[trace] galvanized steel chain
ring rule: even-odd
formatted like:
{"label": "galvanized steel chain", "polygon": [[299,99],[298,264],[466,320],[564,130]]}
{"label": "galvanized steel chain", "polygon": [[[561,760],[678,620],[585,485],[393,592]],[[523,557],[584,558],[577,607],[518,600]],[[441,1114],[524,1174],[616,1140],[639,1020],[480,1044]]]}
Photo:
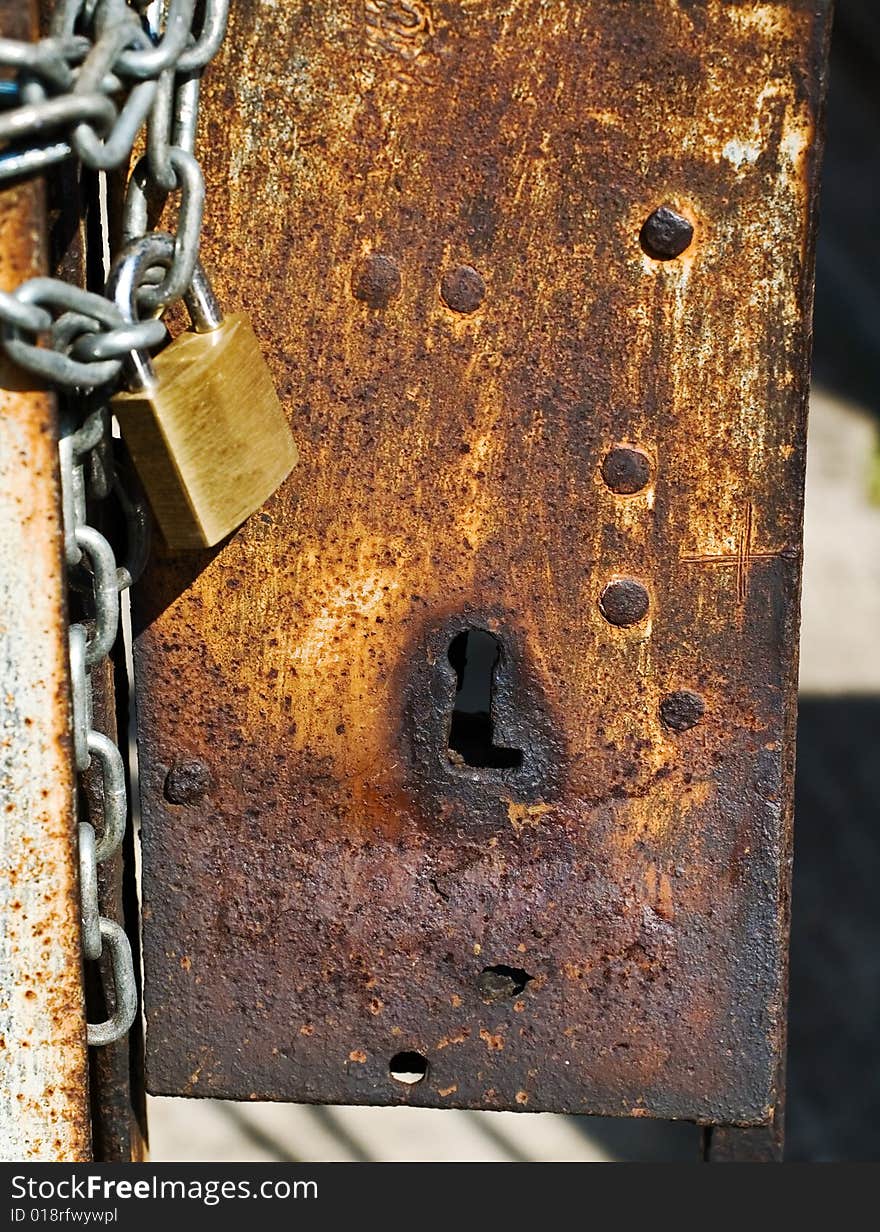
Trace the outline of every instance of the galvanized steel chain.
{"label": "galvanized steel chain", "polygon": [[73,589],[89,592],[91,618],[87,624],[74,622],[69,629],[74,765],[79,775],[98,765],[102,780],[100,831],[97,835],[90,819],[78,823],[80,886],[83,954],[86,961],[97,961],[108,954],[112,972],[112,1012],[106,1022],[87,1024],[88,1041],[93,1047],[110,1043],[127,1034],[137,1013],[137,990],[131,948],[123,926],[100,914],[98,894],[98,864],[113,857],[124,841],[128,812],[125,772],[121,751],[111,738],[93,727],[92,672],[109,654],[115,643],[119,626],[120,594],[132,581],[147,552],[141,540],[148,524],[146,515],[125,521],[136,530],[131,547],[138,564],[119,566],[109,540],[88,521],[87,499],[100,500],[122,489],[113,458],[107,411],[101,406],[94,408],[81,425],[64,433],[60,441],[64,551]]}
{"label": "galvanized steel chain", "polygon": [[[161,234],[167,258],[147,271],[136,297],[139,311],[157,316],[187,292],[197,269],[205,184],[194,153],[201,73],[220,46],[225,32],[229,0],[64,0],[58,0],[48,37],[32,43],[0,39],[0,67],[7,70],[0,101],[0,182],[33,174],[69,158],[99,172],[123,166],[146,124],[146,149],[129,178],[122,223],[124,242],[148,235],[148,205],[180,192],[177,232],[173,239]],[[105,1022],[87,1025],[90,1045],[109,1044],[129,1031],[138,1010],[132,951],[122,926],[99,913],[98,864],[114,856],[123,841],[128,815],[124,762],[116,743],[93,726],[92,673],[112,651],[119,628],[121,592],[134,582],[146,560],[149,517],[144,504],[130,496],[115,463],[106,396],[130,353],[159,346],[167,334],[160,319],[128,320],[109,298],[56,279],[40,277],[0,295],[0,326],[4,348],[16,363],[57,388],[72,392],[78,410],[60,442],[65,554],[72,588],[89,617],[69,628],[75,769],[80,774],[97,766],[103,786],[98,833],[89,819],[78,824],[83,952],[88,961],[110,958],[113,1011]],[[128,538],[128,559],[120,565],[108,540],[89,520],[89,508],[113,494],[122,510]]]}
{"label": "galvanized steel chain", "polygon": [[[0,38],[0,67],[12,72],[12,107],[0,110],[0,182],[30,174],[71,158],[99,172],[123,166],[130,157],[142,129],[146,126],[146,150],[130,175],[122,222],[123,240],[132,240],[148,232],[148,205],[160,205],[171,192],[181,194],[171,267],[152,270],[138,296],[138,307],[145,315],[158,314],[182,297],[190,285],[198,259],[205,195],[203,175],[194,154],[201,74],[218,49],[225,33],[229,0],[156,0],[58,0],[48,36],[33,44]],[[0,324],[5,349],[17,364],[56,386],[88,391],[116,381],[129,352],[157,346],[166,336],[158,320],[128,322],[108,299],[55,279],[39,278],[24,283],[12,293],[0,292]]]}

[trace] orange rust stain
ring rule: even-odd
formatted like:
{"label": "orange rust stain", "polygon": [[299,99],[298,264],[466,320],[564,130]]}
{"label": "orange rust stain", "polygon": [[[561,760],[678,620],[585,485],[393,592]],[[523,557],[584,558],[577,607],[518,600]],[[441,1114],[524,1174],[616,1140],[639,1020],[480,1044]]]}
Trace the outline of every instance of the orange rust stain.
{"label": "orange rust stain", "polygon": [[511,801],[507,806],[507,812],[510,823],[515,831],[519,832],[525,827],[538,828],[541,823],[541,818],[553,812],[552,806],[545,804],[533,804],[519,803]]}
{"label": "orange rust stain", "polygon": [[671,844],[676,835],[686,831],[692,820],[710,805],[716,791],[715,784],[711,779],[688,781],[674,770],[664,779],[665,791],[632,796],[623,803],[620,810],[620,828],[616,837],[621,849],[627,853],[648,839]]}
{"label": "orange rust stain", "polygon": [[667,873],[663,872],[660,876],[657,899],[655,910],[665,920],[671,923],[674,918],[674,912],[671,880]]}
{"label": "orange rust stain", "polygon": [[504,1049],[504,1041],[503,1036],[499,1033],[493,1034],[483,1027],[479,1033],[480,1038],[485,1042],[489,1051],[500,1051]]}
{"label": "orange rust stain", "polygon": [[675,915],[673,901],[672,881],[665,871],[659,871],[654,863],[647,865],[644,876],[645,893],[644,900],[661,918],[668,922],[672,922]]}
{"label": "orange rust stain", "polygon": [[443,1037],[435,1046],[438,1051],[445,1049],[447,1047],[463,1043],[470,1038],[471,1032],[469,1028],[464,1028],[458,1034]]}

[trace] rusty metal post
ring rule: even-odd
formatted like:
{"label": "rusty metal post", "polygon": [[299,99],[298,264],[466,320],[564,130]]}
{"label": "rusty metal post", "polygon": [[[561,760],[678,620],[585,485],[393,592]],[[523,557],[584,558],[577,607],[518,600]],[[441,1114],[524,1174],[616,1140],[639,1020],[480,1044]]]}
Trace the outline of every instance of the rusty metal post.
{"label": "rusty metal post", "polygon": [[[74,813],[74,790],[69,733],[68,661],[54,399],[0,359],[0,740],[0,1155],[3,1159],[84,1161],[91,1158]],[[29,276],[46,271],[46,217],[42,184],[29,182],[0,193],[0,286],[8,290]],[[0,34],[20,38],[35,37],[36,4],[0,0]]]}

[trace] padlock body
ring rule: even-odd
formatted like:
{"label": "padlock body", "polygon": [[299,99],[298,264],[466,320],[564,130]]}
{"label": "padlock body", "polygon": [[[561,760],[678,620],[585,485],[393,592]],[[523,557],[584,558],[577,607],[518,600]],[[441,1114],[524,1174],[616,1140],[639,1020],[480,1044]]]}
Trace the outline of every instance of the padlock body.
{"label": "padlock body", "polygon": [[173,549],[205,548],[214,545],[233,531],[275,491],[297,462],[297,450],[252,326],[245,314],[232,314],[216,329],[206,333],[184,332],[153,359],[155,382],[147,389],[117,394],[111,402],[125,440],[167,544]]}

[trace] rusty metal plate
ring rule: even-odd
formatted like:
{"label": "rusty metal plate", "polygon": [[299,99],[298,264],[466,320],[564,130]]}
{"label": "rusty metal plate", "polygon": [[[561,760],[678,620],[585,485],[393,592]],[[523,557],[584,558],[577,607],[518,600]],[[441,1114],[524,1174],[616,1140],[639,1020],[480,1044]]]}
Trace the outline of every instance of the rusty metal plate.
{"label": "rusty metal plate", "polygon": [[[783,1036],[797,631],[817,127],[828,19],[826,4],[644,1],[281,4],[253,1],[235,5],[226,52],[207,82],[208,263],[227,307],[251,310],[296,430],[303,460],[279,495],[216,553],[158,556],[136,602],[149,1087],[155,1092],[224,1097],[639,1114],[752,1125],[772,1121]],[[468,629],[497,653],[491,723],[455,701]]]}

